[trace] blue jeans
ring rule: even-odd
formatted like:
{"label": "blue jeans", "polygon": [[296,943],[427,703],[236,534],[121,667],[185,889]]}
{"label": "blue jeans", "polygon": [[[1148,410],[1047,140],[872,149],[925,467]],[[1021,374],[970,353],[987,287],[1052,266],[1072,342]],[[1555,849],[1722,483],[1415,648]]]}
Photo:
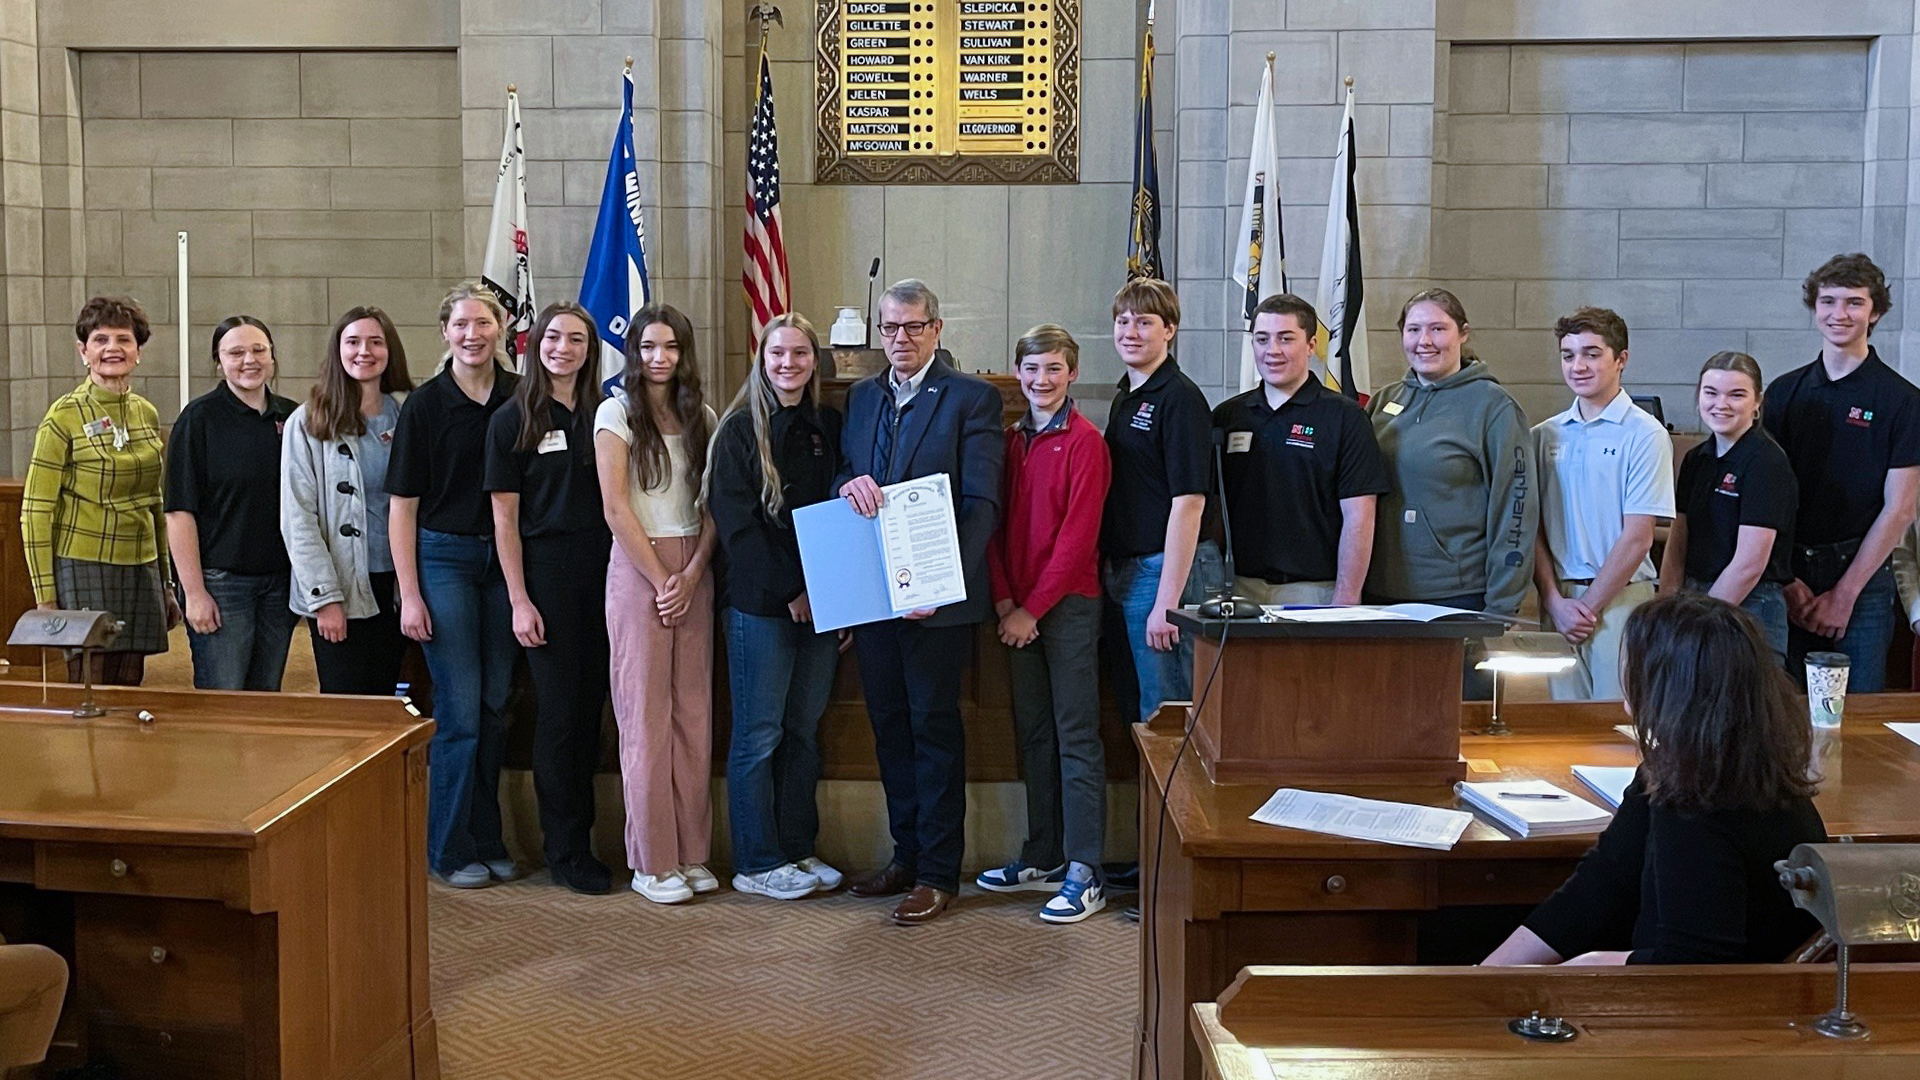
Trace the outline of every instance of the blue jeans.
{"label": "blue jeans", "polygon": [[[1106,592],[1120,606],[1140,691],[1140,722],[1145,722],[1163,701],[1190,701],[1192,690],[1194,644],[1192,635],[1183,631],[1175,648],[1164,652],[1151,648],[1146,639],[1147,624],[1153,614],[1165,557],[1162,551],[1151,555],[1108,560],[1104,573]],[[1200,541],[1180,599],[1183,606],[1197,605],[1223,578],[1224,570],[1219,548],[1210,540]]]}
{"label": "blue jeans", "polygon": [[[1807,653],[1817,651],[1837,651],[1847,655],[1851,662],[1848,684],[1849,693],[1876,693],[1885,690],[1886,659],[1895,626],[1897,593],[1890,565],[1881,565],[1870,578],[1856,600],[1846,633],[1838,640],[1818,636],[1797,626],[1789,627],[1788,671],[1796,681],[1804,686],[1804,660]],[[1840,575],[1836,572],[1830,575],[1802,574],[1802,581],[1818,595],[1831,588]]]}
{"label": "blue jeans", "polygon": [[221,626],[211,634],[201,634],[187,627],[196,689],[279,691],[290,647],[291,634],[299,617],[288,607],[289,572],[256,575],[242,574],[214,568],[202,569],[205,588],[219,609]]}
{"label": "blue jeans", "polygon": [[732,728],[726,773],[735,871],[752,875],[812,856],[819,827],[815,790],[822,769],[816,729],[828,702],[839,657],[837,636],[787,618],[755,615],[729,608],[723,613],[732,708]]}
{"label": "blue jeans", "polygon": [[519,646],[512,632],[511,605],[490,537],[438,533],[420,528],[418,546],[420,586],[432,625],[432,638],[422,646],[433,682],[434,734],[431,745],[428,820],[429,867],[444,876],[479,860],[506,859],[497,789],[505,753],[505,708]]}
{"label": "blue jeans", "polygon": [[[1767,642],[1784,666],[1788,654],[1789,624],[1783,586],[1779,583],[1761,582],[1756,584],[1739,606],[1753,616],[1760,624]],[[1685,583],[1686,590],[1705,594],[1711,588],[1712,582],[1688,576]]]}

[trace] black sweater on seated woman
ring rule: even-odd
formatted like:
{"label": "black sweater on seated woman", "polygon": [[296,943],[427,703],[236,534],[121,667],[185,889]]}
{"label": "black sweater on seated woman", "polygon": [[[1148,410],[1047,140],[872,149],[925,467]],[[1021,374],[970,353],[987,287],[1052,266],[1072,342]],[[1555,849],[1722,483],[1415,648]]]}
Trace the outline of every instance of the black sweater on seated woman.
{"label": "black sweater on seated woman", "polygon": [[1796,907],[1778,883],[1773,861],[1786,858],[1796,844],[1827,841],[1822,817],[1809,798],[1797,796],[1770,810],[1726,810],[1690,814],[1650,803],[1642,775],[1636,774],[1614,819],[1568,881],[1530,915],[1524,925],[1565,959],[1594,950],[1632,950],[1627,962],[1664,964],[1780,962],[1819,929],[1812,916]]}

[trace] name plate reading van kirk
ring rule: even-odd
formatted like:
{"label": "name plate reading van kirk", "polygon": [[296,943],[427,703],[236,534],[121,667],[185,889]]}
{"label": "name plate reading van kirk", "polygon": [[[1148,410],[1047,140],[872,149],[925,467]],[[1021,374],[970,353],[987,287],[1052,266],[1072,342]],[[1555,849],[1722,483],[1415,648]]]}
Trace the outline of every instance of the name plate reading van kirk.
{"label": "name plate reading van kirk", "polygon": [[1078,178],[1079,0],[818,0],[816,183],[959,183],[1075,182]]}

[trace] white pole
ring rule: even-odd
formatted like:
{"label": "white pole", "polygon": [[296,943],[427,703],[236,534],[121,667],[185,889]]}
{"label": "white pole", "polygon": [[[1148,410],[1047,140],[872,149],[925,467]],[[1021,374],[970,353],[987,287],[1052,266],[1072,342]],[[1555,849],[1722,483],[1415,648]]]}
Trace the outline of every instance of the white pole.
{"label": "white pole", "polygon": [[179,404],[182,411],[190,399],[189,330],[189,277],[188,264],[189,240],[187,231],[178,231],[177,236],[178,258],[178,355]]}

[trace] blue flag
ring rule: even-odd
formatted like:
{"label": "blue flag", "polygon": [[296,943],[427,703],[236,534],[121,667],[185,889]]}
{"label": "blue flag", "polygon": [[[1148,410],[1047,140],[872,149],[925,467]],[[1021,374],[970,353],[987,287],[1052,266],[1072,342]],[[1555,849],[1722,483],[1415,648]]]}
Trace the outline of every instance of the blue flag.
{"label": "blue flag", "polygon": [[600,375],[603,391],[610,394],[619,387],[625,365],[624,342],[632,316],[651,299],[646,259],[644,218],[633,138],[633,84],[630,70],[623,77],[623,102],[619,125],[614,137],[593,238],[582,278],[580,302],[594,317],[603,342]]}

